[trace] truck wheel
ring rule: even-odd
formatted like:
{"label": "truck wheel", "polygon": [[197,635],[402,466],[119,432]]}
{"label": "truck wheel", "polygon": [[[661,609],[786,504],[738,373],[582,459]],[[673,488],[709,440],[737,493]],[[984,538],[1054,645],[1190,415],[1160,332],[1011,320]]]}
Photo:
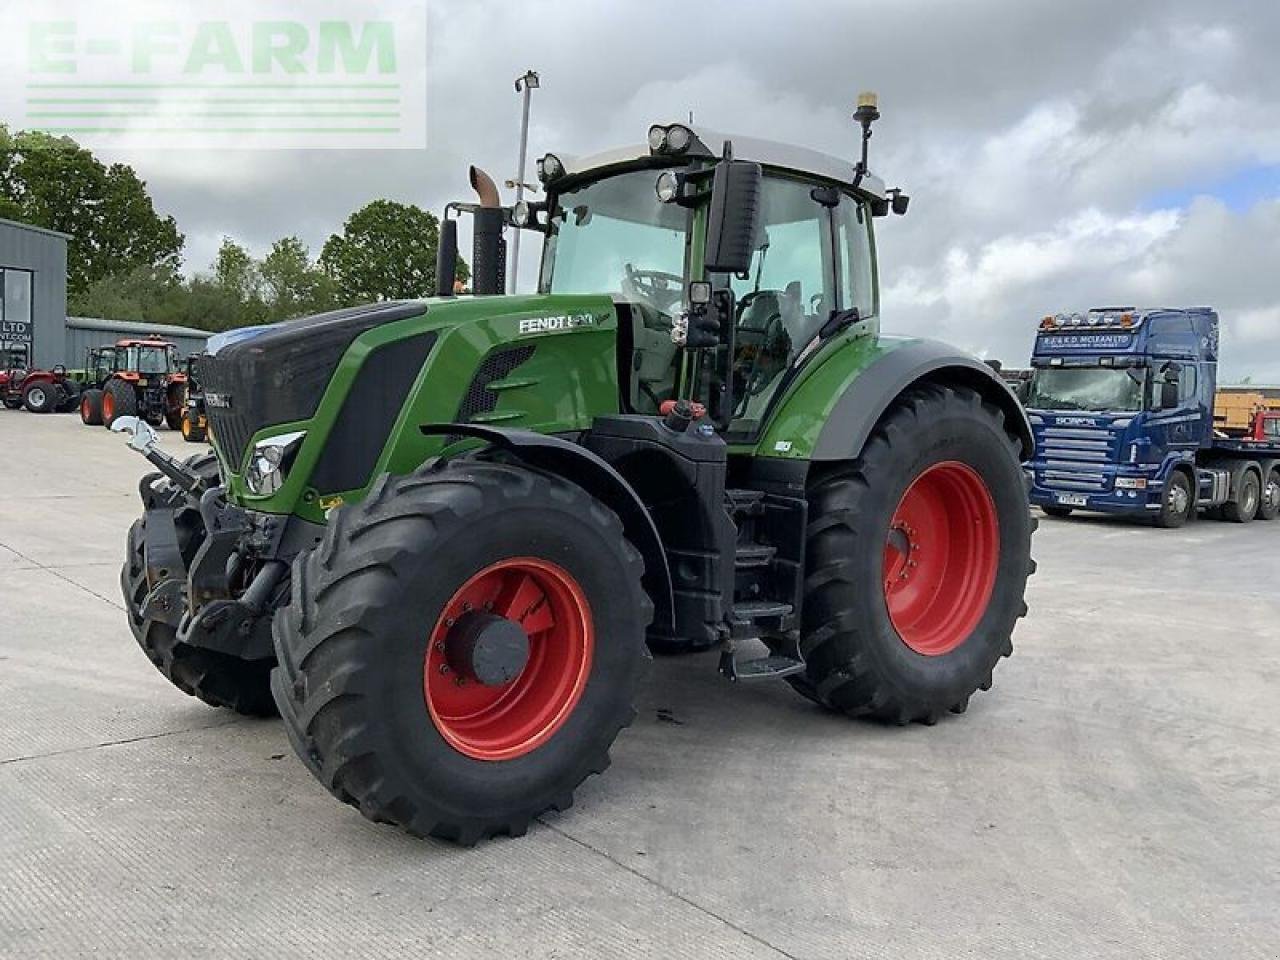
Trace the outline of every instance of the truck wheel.
{"label": "truck wheel", "polygon": [[894,405],[875,430],[858,459],[823,472],[811,483],[801,647],[808,670],[793,683],[802,693],[844,713],[898,723],[936,721],[944,711],[963,712],[976,689],[989,689],[997,661],[1012,652],[1011,635],[1017,619],[1025,615],[1024,589],[1031,571],[1030,538],[1033,528],[1016,441],[1007,433],[1002,412],[968,388],[929,386],[914,389]]}
{"label": "truck wheel", "polygon": [[1195,500],[1190,482],[1185,473],[1180,470],[1173,470],[1163,492],[1160,511],[1155,518],[1155,525],[1162,528],[1173,529],[1182,527],[1195,512]]}
{"label": "truck wheel", "polygon": [[1235,499],[1222,505],[1222,514],[1224,519],[1237,523],[1247,523],[1252,521],[1258,513],[1261,497],[1261,487],[1257,474],[1250,470],[1245,470]]}
{"label": "truck wheel", "polygon": [[1280,467],[1273,467],[1268,471],[1258,510],[1258,518],[1267,521],[1274,521],[1280,514]]}
{"label": "truck wheel", "polygon": [[103,391],[93,388],[84,390],[80,398],[79,409],[82,422],[86,425],[101,425],[103,418],[103,409],[104,396]]}
{"label": "truck wheel", "polygon": [[1073,513],[1073,508],[1051,505],[1041,506],[1044,513],[1050,517],[1058,519],[1064,519],[1069,517]]}
{"label": "truck wheel", "polygon": [[23,403],[27,410],[34,413],[47,413],[52,412],[57,403],[57,391],[50,383],[38,382],[27,387],[24,392]]}
{"label": "truck wheel", "polygon": [[643,561],[624,537],[619,518],[588,494],[562,478],[516,466],[467,459],[378,480],[366,501],[336,511],[319,546],[294,560],[291,603],[276,614],[274,635],[279,666],[271,683],[294,749],[327,790],[371,819],[468,845],[493,834],[521,835],[535,816],[571,806],[574,789],[589,775],[606,769],[610,745],[635,714],[632,702],[648,656],[643,641],[653,607],[642,589]]}
{"label": "truck wheel", "polygon": [[[275,659],[250,661],[180,643],[175,628],[167,624],[143,618],[139,610],[147,592],[142,545],[145,516],[136,520],[130,529],[121,580],[131,630],[143,651],[160,672],[178,689],[213,706],[224,707],[249,716],[272,716],[277,711],[270,692],[270,675]],[[199,545],[201,530],[196,522],[179,524],[179,543],[185,557],[189,562]],[[212,454],[188,458],[186,463],[207,479],[217,483],[219,465]]]}
{"label": "truck wheel", "polygon": [[120,380],[114,379],[108,382],[103,393],[102,404],[102,423],[109,429],[120,416],[137,416],[137,395],[135,390]]}

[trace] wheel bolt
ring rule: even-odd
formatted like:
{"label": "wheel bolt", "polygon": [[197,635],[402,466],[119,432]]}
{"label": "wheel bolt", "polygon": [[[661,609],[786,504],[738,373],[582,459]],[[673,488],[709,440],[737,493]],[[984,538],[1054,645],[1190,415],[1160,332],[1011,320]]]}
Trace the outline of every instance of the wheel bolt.
{"label": "wheel bolt", "polygon": [[455,682],[456,686],[461,687],[465,686],[466,682],[465,678],[461,676],[455,677]]}
{"label": "wheel bolt", "polygon": [[445,652],[445,646],[443,642],[437,642],[435,645],[435,650],[442,654]]}
{"label": "wheel bolt", "polygon": [[444,675],[450,673],[450,666],[446,663],[442,663],[439,667],[440,674]]}

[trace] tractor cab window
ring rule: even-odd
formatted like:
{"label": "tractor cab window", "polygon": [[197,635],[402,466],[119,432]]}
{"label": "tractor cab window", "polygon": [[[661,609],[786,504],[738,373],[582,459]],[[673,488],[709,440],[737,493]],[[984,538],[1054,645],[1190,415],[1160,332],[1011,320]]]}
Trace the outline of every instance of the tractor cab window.
{"label": "tractor cab window", "polygon": [[861,318],[869,317],[876,312],[873,259],[869,210],[862,202],[844,194],[834,212],[836,223],[836,254],[839,262],[838,283],[839,302],[837,308],[841,310],[857,309]]}
{"label": "tractor cab window", "polygon": [[112,348],[105,348],[92,352],[91,357],[91,374],[94,381],[101,384],[117,369],[116,362],[116,350]]}
{"label": "tractor cab window", "polygon": [[136,346],[128,348],[128,368],[143,374],[164,374],[173,372],[176,368],[176,358],[173,348],[166,346]]}
{"label": "tractor cab window", "polygon": [[813,184],[767,176],[763,184],[760,235],[748,274],[730,279],[736,302],[732,431],[753,430],[797,354],[813,339],[836,306],[829,212],[812,197]]}
{"label": "tractor cab window", "polygon": [[643,170],[598,180],[561,193],[557,198],[543,255],[541,290],[548,293],[609,293],[628,304],[635,355],[630,399],[633,410],[654,413],[661,401],[673,397],[678,349],[670,337],[673,321],[682,310],[689,211],[677,205],[660,203],[654,191],[655,171]]}

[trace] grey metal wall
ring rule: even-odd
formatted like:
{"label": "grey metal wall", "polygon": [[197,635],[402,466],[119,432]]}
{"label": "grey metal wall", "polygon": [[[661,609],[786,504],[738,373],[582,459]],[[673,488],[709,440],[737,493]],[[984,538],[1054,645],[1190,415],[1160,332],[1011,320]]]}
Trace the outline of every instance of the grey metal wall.
{"label": "grey metal wall", "polygon": [[63,327],[66,315],[67,279],[67,235],[6,220],[0,219],[0,268],[27,270],[33,272],[32,291],[32,350],[34,364],[43,368],[62,361],[65,344]]}
{"label": "grey metal wall", "polygon": [[170,325],[120,321],[92,318],[66,317],[65,344],[61,362],[72,368],[83,366],[87,349],[110,344],[122,338],[157,336],[173,342],[182,357],[202,351],[210,333],[199,329]]}

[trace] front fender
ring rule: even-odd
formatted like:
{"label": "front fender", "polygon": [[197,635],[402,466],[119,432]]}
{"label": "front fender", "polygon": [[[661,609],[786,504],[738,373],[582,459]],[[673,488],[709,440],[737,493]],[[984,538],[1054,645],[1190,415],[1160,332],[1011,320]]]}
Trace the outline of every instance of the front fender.
{"label": "front fender", "polygon": [[656,526],[644,504],[625,478],[606,461],[590,450],[562,438],[526,430],[504,429],[467,424],[424,424],[419,428],[424,435],[466,436],[482,440],[507,452],[528,466],[557,474],[580,486],[615,512],[621,521],[627,538],[640,552],[645,564],[644,585],[655,606],[653,628],[674,630],[672,580],[666,553]]}
{"label": "front fender", "polygon": [[970,387],[1003,411],[1009,429],[1021,443],[1023,460],[1030,458],[1034,447],[1030,424],[1022,406],[1010,388],[987,364],[940,341],[882,337],[853,339],[838,347],[836,353],[787,395],[766,428],[757,450],[760,456],[827,461],[851,459],[859,456],[876,423],[899,397],[912,386],[921,383],[941,383]]}

